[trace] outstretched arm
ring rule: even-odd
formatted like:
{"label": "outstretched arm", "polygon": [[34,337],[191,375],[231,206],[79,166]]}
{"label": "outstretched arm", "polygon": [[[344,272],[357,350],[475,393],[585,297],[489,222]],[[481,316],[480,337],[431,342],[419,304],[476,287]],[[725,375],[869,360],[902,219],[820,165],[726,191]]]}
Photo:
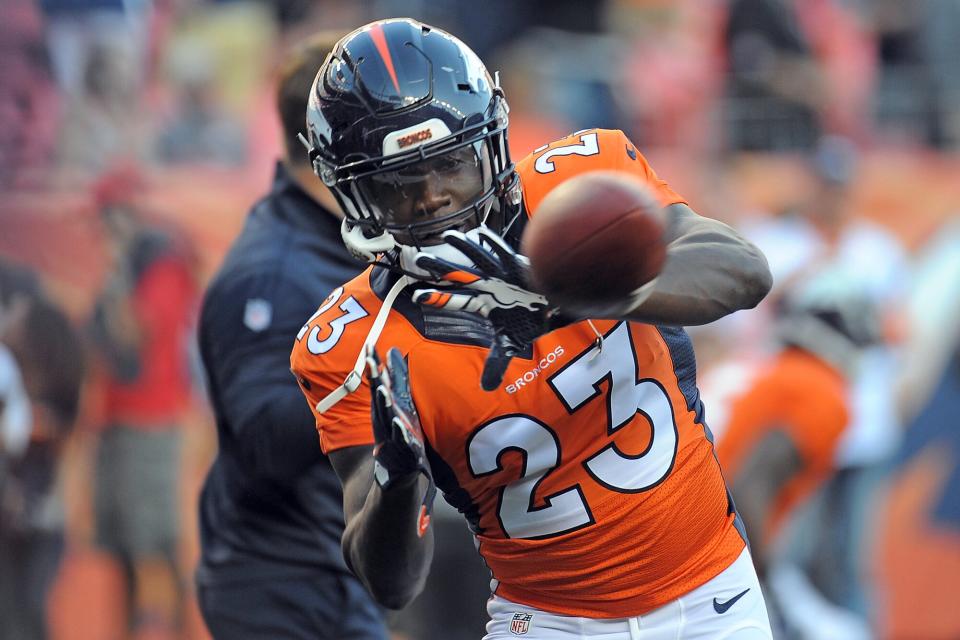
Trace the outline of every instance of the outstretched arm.
{"label": "outstretched arm", "polygon": [[625,313],[622,317],[646,323],[687,326],[707,324],[735,311],[754,307],[766,296],[772,285],[772,278],[765,258],[759,249],[743,238],[730,227],[718,221],[700,216],[684,204],[674,204],[666,208],[667,261],[658,277],[650,283],[647,297],[637,306]]}
{"label": "outstretched arm", "polygon": [[388,352],[386,367],[381,365],[374,350],[367,352],[367,377],[371,390],[371,410],[375,445],[353,447],[330,453],[330,460],[343,485],[346,528],[342,539],[345,561],[381,605],[394,609],[404,608],[422,589],[428,573],[433,551],[433,540],[429,522],[435,492],[420,421],[410,394],[409,375],[404,358],[396,348]]}
{"label": "outstretched arm", "polygon": [[374,480],[373,446],[355,446],[331,452],[329,458],[343,486],[344,513],[346,526],[342,539],[342,546],[346,562],[379,604],[390,609],[402,609],[422,590],[428,574],[433,552],[433,530],[428,528],[423,537],[418,537],[418,511],[427,488],[427,481],[422,474],[413,473],[384,490]]}

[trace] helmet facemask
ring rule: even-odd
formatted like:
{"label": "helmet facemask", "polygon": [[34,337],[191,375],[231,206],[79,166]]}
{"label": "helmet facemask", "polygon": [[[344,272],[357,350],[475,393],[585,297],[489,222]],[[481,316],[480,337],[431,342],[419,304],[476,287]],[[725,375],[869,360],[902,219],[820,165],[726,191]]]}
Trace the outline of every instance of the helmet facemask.
{"label": "helmet facemask", "polygon": [[484,143],[478,142],[471,145],[459,146],[441,154],[411,163],[405,163],[394,169],[388,166],[382,171],[357,180],[357,188],[367,207],[374,212],[381,227],[393,236],[397,243],[421,248],[442,243],[441,232],[451,229],[465,231],[476,226],[484,220],[493,202],[494,189],[489,160],[483,152]]}
{"label": "helmet facemask", "polygon": [[[503,234],[519,213],[519,185],[509,155],[506,138],[507,104],[498,89],[493,101],[492,116],[466,126],[451,135],[441,121],[424,122],[421,128],[431,125],[446,134],[407,151],[336,165],[325,160],[316,145],[311,145],[311,156],[316,172],[333,191],[345,213],[342,234],[348,249],[363,260],[374,261],[381,254],[395,264],[401,252],[391,250],[402,246],[424,251],[442,244],[441,235],[446,230],[466,231],[484,224]],[[401,138],[413,126],[398,132]]]}
{"label": "helmet facemask", "polygon": [[[429,279],[431,275],[415,265],[416,255],[422,251],[454,262],[463,260],[463,256],[443,241],[443,232],[456,230],[472,236],[482,225],[502,230],[504,206],[502,195],[502,172],[495,173],[493,169],[501,160],[497,155],[492,135],[469,142],[471,138],[456,140],[451,136],[449,143],[440,142],[434,151],[425,153],[425,159],[402,163],[394,169],[388,161],[383,172],[357,181],[359,190],[377,216],[386,234],[394,238],[396,249],[385,256],[386,265],[416,278]],[[497,138],[503,139],[503,132],[496,132]]]}

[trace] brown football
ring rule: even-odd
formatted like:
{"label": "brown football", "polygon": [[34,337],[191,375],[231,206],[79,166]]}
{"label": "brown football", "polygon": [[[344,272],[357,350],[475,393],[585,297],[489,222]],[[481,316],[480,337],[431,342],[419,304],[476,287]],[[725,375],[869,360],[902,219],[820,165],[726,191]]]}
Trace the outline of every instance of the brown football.
{"label": "brown football", "polygon": [[626,172],[610,171],[594,171],[570,178],[551,190],[532,214],[522,237],[521,250],[531,262],[532,285],[554,303],[572,308],[603,307],[623,301],[631,293],[658,275],[666,258],[663,212],[650,188],[639,178]]}

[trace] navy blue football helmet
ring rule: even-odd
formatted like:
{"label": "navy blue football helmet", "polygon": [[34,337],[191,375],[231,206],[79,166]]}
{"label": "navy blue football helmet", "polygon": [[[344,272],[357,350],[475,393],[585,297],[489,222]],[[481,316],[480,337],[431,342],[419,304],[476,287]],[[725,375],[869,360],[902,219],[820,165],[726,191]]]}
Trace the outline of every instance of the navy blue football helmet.
{"label": "navy blue football helmet", "polygon": [[313,86],[307,109],[307,147],[314,171],[334,193],[345,214],[343,237],[348,248],[357,256],[372,262],[379,253],[398,258],[407,252],[441,244],[440,234],[451,229],[466,231],[485,224],[500,232],[518,217],[520,198],[519,182],[507,148],[508,107],[501,89],[472,50],[448,33],[410,19],[388,19],[367,24],[341,39],[320,69]]}

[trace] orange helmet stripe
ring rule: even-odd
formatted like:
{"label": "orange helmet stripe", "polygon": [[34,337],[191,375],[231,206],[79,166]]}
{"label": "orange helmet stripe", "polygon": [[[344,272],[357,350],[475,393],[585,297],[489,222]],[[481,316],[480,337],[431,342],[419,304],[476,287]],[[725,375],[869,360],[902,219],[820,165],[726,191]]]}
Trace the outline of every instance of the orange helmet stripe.
{"label": "orange helmet stripe", "polygon": [[400,93],[399,83],[385,36],[381,24],[373,24],[370,30],[370,35],[383,61],[398,94]]}

